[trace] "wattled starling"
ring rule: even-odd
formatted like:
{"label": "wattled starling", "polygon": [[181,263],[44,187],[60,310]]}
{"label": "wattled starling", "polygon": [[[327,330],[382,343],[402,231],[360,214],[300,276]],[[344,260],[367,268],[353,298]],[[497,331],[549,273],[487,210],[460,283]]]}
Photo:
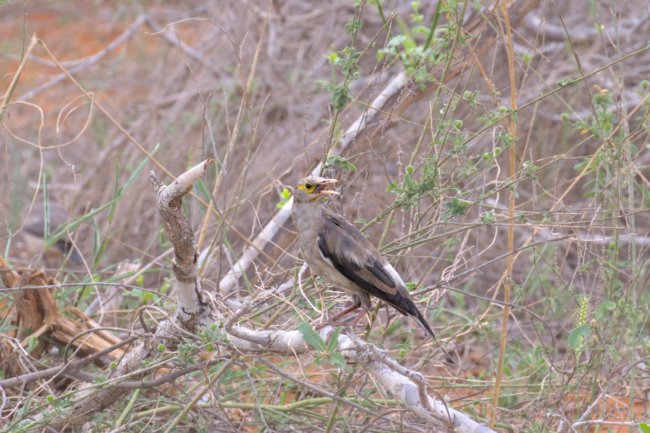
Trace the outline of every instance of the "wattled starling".
{"label": "wattled starling", "polygon": [[337,180],[313,176],[309,176],[299,181],[294,190],[292,210],[292,218],[298,233],[298,239],[304,259],[315,274],[319,275],[334,286],[353,295],[353,305],[337,315],[335,320],[360,307],[364,310],[354,319],[353,324],[371,308],[370,294],[389,304],[403,314],[416,318],[429,335],[435,339],[435,335],[424,317],[412,300],[399,274],[354,225],[350,223],[342,216],[328,209],[320,198],[339,194],[329,189]]}

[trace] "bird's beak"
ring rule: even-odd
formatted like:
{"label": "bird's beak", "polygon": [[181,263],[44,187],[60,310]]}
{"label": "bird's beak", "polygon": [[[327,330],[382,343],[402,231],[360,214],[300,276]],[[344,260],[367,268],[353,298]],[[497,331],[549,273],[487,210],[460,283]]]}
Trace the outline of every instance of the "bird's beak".
{"label": "bird's beak", "polygon": [[325,189],[328,187],[333,185],[337,183],[339,181],[336,179],[323,179],[320,183],[320,184],[318,188],[318,195],[321,196],[325,195],[326,196],[332,196],[339,195],[339,193],[333,190]]}

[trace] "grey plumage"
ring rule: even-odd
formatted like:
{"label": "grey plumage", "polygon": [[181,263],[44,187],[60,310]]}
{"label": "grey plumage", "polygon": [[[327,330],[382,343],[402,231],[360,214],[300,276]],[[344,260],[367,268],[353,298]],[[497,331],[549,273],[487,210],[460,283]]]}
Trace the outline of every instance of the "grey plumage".
{"label": "grey plumage", "polygon": [[[43,249],[45,240],[50,237],[69,222],[69,218],[65,209],[55,202],[49,201],[46,208],[42,202],[38,202],[34,204],[28,217],[24,228],[25,232],[28,236],[28,241],[32,248],[39,251]],[[81,264],[83,261],[78,249],[74,246],[67,234],[63,234],[55,241],[54,248],[65,256],[69,256],[70,261],[76,264]],[[46,228],[46,219],[48,223]]]}
{"label": "grey plumage", "polygon": [[300,181],[294,191],[294,201],[292,209],[292,218],[297,229],[300,246],[305,260],[313,272],[321,276],[336,287],[354,295],[355,306],[361,306],[365,312],[371,307],[370,295],[378,298],[389,304],[403,314],[416,318],[430,336],[435,339],[433,331],[422,314],[412,300],[403,281],[397,272],[357,228],[340,215],[325,207],[319,199],[324,196],[337,194],[326,189],[337,180],[311,176]]}

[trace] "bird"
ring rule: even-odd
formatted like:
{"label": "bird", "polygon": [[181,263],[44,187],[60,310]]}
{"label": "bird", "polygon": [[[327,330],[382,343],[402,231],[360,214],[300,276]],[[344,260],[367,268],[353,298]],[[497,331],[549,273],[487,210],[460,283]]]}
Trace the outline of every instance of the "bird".
{"label": "bird", "polygon": [[[39,253],[44,252],[45,242],[54,234],[68,223],[69,217],[65,209],[59,204],[50,200],[47,204],[39,202],[35,203],[28,216],[24,227],[25,239],[30,249],[35,252]],[[75,246],[67,234],[62,234],[55,242],[51,249],[58,256],[63,256],[67,257],[71,263],[79,265],[84,262],[79,251]]]}
{"label": "bird", "polygon": [[343,216],[329,209],[324,202],[324,198],[335,196],[339,193],[330,189],[338,180],[310,175],[300,180],[294,188],[291,214],[303,258],[312,271],[337,288],[353,295],[353,304],[335,316],[332,322],[361,307],[361,313],[351,321],[354,323],[371,309],[371,296],[378,298],[391,306],[404,315],[414,317],[424,329],[429,336],[435,340],[435,335],[428,322],[412,300],[404,282],[392,265],[380,254],[376,248],[360,231]]}

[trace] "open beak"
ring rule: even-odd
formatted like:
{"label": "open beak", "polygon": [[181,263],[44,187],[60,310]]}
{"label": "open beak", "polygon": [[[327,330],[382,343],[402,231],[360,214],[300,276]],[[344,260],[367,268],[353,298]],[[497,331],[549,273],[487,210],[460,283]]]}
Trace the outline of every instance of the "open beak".
{"label": "open beak", "polygon": [[337,183],[339,181],[336,179],[324,179],[319,183],[314,200],[322,197],[326,197],[339,195],[339,193],[333,190],[325,189]]}
{"label": "open beak", "polygon": [[330,186],[332,186],[338,182],[338,180],[336,179],[323,179],[320,183],[319,187],[318,188],[318,195],[321,196],[325,195],[326,196],[332,196],[339,195],[339,193],[333,190],[326,189]]}

